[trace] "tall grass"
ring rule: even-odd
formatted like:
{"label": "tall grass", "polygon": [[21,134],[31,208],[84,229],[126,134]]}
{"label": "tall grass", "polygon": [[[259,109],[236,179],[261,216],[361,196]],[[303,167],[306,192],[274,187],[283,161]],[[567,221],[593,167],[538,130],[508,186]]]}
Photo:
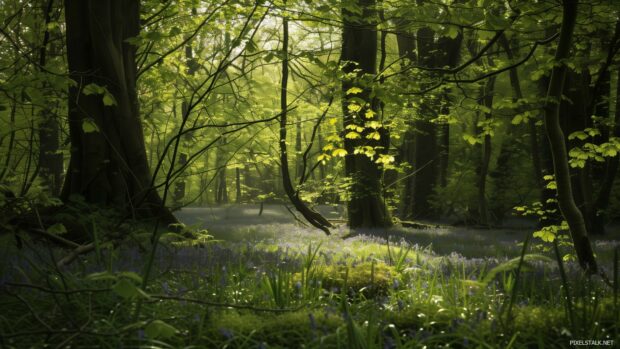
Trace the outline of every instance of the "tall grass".
{"label": "tall grass", "polygon": [[[162,241],[159,250],[146,258],[151,261],[151,278],[148,291],[141,287],[144,280],[133,271],[140,270],[142,256],[136,248],[111,249],[102,247],[92,258],[86,258],[62,270],[55,269],[52,262],[59,251],[45,252],[40,247],[15,251],[3,256],[0,296],[3,311],[0,315],[1,346],[9,348],[48,346],[117,347],[121,346],[262,348],[271,347],[340,348],[432,348],[449,345],[453,347],[509,348],[561,346],[576,336],[590,336],[597,339],[618,338],[618,248],[606,263],[613,264],[613,289],[593,279],[584,278],[574,263],[563,261],[557,244],[551,252],[557,263],[550,263],[549,255],[529,254],[529,234],[516,258],[466,258],[456,253],[442,256],[412,244],[386,245],[386,241],[362,237],[344,241],[333,238],[306,244],[288,241],[234,242],[217,242],[198,247],[188,247]],[[137,304],[142,304],[139,318],[134,318]]]}

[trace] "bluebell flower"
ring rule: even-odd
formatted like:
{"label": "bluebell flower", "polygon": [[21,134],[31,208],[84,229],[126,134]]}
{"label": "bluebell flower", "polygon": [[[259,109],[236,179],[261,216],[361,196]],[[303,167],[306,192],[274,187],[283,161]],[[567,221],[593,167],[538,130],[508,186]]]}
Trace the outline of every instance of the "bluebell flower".
{"label": "bluebell flower", "polygon": [[234,336],[231,330],[224,328],[219,328],[218,330],[220,333],[222,335],[227,339],[229,340],[233,338]]}
{"label": "bluebell flower", "polygon": [[170,293],[170,289],[167,281],[163,281],[161,285],[164,292],[164,294],[169,295]]}
{"label": "bluebell flower", "polygon": [[316,331],[317,327],[314,315],[311,313],[308,314],[309,318],[310,326],[313,331]]}

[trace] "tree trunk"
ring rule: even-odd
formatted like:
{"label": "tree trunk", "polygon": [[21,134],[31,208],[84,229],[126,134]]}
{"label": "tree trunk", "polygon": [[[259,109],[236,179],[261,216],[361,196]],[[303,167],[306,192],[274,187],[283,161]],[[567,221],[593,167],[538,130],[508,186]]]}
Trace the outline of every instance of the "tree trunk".
{"label": "tree trunk", "polygon": [[[216,160],[217,176],[215,194],[215,202],[218,204],[228,204],[228,194],[226,174],[226,161],[221,150],[216,153]],[[226,145],[226,137],[222,137],[220,143],[220,149]]]}
{"label": "tree trunk", "polygon": [[[183,206],[183,200],[185,196],[186,184],[185,180],[183,178],[179,178],[176,182],[174,188],[174,192],[173,199],[176,206]],[[178,167],[181,168],[185,167],[187,163],[187,153],[180,152],[178,160]]]}
{"label": "tree trunk", "polygon": [[[492,174],[496,189],[493,197],[495,217],[500,225],[504,217],[512,209],[512,205],[507,205],[507,199],[505,193],[505,188],[509,188],[514,177],[512,175],[517,160],[515,156],[519,150],[519,145],[517,141],[521,134],[522,130],[519,126],[509,122],[507,131],[502,142],[495,169]],[[544,186],[543,180],[538,133],[535,118],[528,118],[526,124],[529,134],[529,150],[532,162],[534,183],[537,189]],[[509,70],[509,76],[511,88],[513,92],[513,102],[517,103],[523,100],[523,94],[518,69],[515,67]],[[499,41],[504,50],[509,61],[514,61],[514,54],[510,43],[507,38],[503,35]],[[518,114],[523,113],[523,108],[517,106],[514,111]]]}
{"label": "tree trunk", "polygon": [[[54,111],[54,107],[51,102],[51,97],[49,88],[45,82],[42,90],[43,90],[46,103],[40,113],[41,120],[38,127],[39,143],[39,165],[40,169],[39,174],[44,183],[52,195],[59,195],[62,183],[63,163],[63,157],[60,151],[60,127],[57,116]],[[50,32],[46,29],[43,40],[39,52],[39,71],[43,73],[47,63],[47,48],[50,47],[50,51],[53,52],[55,45],[49,44],[50,36]],[[47,0],[44,9],[45,23],[46,27],[52,20],[51,16],[54,2],[53,0]]]}
{"label": "tree trunk", "polygon": [[236,176],[236,195],[235,200],[238,205],[241,201],[242,197],[241,183],[241,179],[240,168],[238,167],[237,166],[235,170]]}
{"label": "tree trunk", "polygon": [[[607,159],[605,163],[605,167],[603,179],[594,205],[594,217],[592,217],[592,234],[601,235],[605,233],[605,225],[607,222],[609,204],[614,182],[618,171],[620,159],[620,155],[615,156]],[[620,71],[619,69],[616,89],[615,114],[611,136],[620,138]]]}
{"label": "tree trunk", "polygon": [[8,144],[2,170],[0,173],[0,184],[5,184],[5,175],[10,175],[14,168],[11,168],[11,161],[14,148],[16,135],[15,126],[15,118],[16,114],[17,102],[13,100],[11,103],[10,118],[9,116],[10,126],[9,142]]}
{"label": "tree trunk", "polygon": [[[431,122],[441,114],[447,115],[450,111],[449,90],[438,96],[428,95],[423,99],[417,116],[410,123],[407,130],[403,136],[403,160],[412,165],[414,173],[405,181],[405,185],[401,217],[406,218],[429,219],[437,218],[438,213],[433,209],[430,200],[436,184],[447,185],[448,171],[449,140],[450,134],[448,122]],[[442,37],[436,43],[434,39],[435,33],[429,28],[422,28],[414,35],[406,33],[406,22],[402,22],[403,28],[397,34],[397,40],[400,57],[407,57],[410,62],[417,62],[420,66],[435,67],[455,66],[458,62],[462,38],[461,33],[455,38]],[[413,52],[417,48],[417,55]]]}
{"label": "tree trunk", "polygon": [[[157,192],[151,186],[152,177],[148,166],[136,92],[136,68],[135,59],[136,47],[125,41],[139,34],[140,13],[138,0],[65,0],[67,54],[70,76],[76,83],[69,88],[69,125],[71,144],[71,157],[61,197],[68,201],[72,195],[82,196],[86,202],[116,208],[135,217],[158,217],[165,223],[177,222],[176,218],[166,209]],[[101,94],[84,94],[82,89],[90,84],[105,86],[116,102],[112,106],[109,100],[104,104]]]}
{"label": "tree trunk", "polygon": [[[567,70],[564,83],[563,94],[569,100],[563,100],[560,104],[560,120],[562,128],[566,137],[574,132],[583,130],[594,125],[592,123],[591,115],[588,111],[589,90],[587,87],[590,83],[590,74],[586,72],[576,72],[571,70]],[[588,231],[592,230],[591,218],[593,214],[592,181],[591,174],[591,164],[587,163],[584,168],[570,168],[571,177],[574,200],[577,206],[581,211]],[[581,147],[585,142],[577,138],[570,140],[566,138],[567,150],[577,147]]]}
{"label": "tree trunk", "polygon": [[[182,206],[185,197],[187,184],[183,177],[179,177],[175,182],[174,191],[174,200],[176,205]],[[185,47],[186,69],[187,75],[191,77],[194,75],[198,67],[198,65],[194,59],[192,46],[190,41]],[[181,152],[177,161],[178,162],[177,166],[180,168],[184,168],[187,164],[188,153]],[[185,98],[182,102],[182,110],[181,114],[184,119],[189,117],[187,110],[188,108],[188,102]],[[188,135],[183,137],[182,141],[186,141],[191,138],[191,133],[188,133]],[[196,16],[196,10],[192,8],[192,14]]]}
{"label": "tree trunk", "polygon": [[[281,108],[280,121],[280,140],[279,138],[282,181],[284,190],[291,202],[299,212],[303,215],[306,220],[314,226],[322,230],[328,235],[330,234],[329,229],[333,226],[322,215],[308,207],[299,196],[299,191],[294,189],[292,183],[290,176],[287,149],[287,112],[288,108],[287,99],[287,93],[289,71],[288,62],[288,44],[289,40],[288,27],[288,17],[283,17],[282,67],[281,94],[280,104]],[[298,156],[301,152],[301,139],[299,138],[295,145],[299,144],[299,151]],[[297,129],[297,136],[300,137],[300,129]]]}
{"label": "tree trunk", "polygon": [[[489,212],[486,194],[486,188],[487,176],[489,169],[492,147],[492,142],[490,134],[486,133],[482,145],[482,155],[479,170],[477,187],[478,191],[477,196],[479,216],[479,224],[485,226],[489,226]],[[480,104],[490,111],[484,111],[485,122],[490,122],[492,116],[492,112],[494,93],[494,88],[496,77],[492,75],[486,82],[482,91],[482,95],[480,98]],[[485,127],[491,127],[489,125]],[[483,130],[478,131],[482,132]]]}
{"label": "tree trunk", "polygon": [[[448,174],[449,157],[450,143],[450,124],[446,121],[438,123],[438,175],[439,177],[438,182],[441,187],[447,186]],[[436,58],[435,61],[438,66],[447,66],[452,67],[456,66],[460,59],[460,53],[463,37],[460,32],[456,38],[444,37],[440,38],[437,43],[438,49],[435,54]],[[449,115],[450,111],[451,103],[449,96],[451,91],[445,91],[441,96],[441,105],[439,111],[441,115]]]}
{"label": "tree trunk", "polygon": [[[361,15],[355,14],[343,7],[342,12],[343,27],[341,60],[343,65],[343,72],[349,75],[342,80],[343,102],[343,124],[346,132],[347,127],[356,126],[365,128],[359,139],[344,138],[344,146],[347,153],[345,157],[345,175],[352,179],[351,192],[351,197],[348,203],[348,218],[350,227],[354,228],[365,227],[382,227],[392,225],[391,218],[383,198],[382,169],[376,161],[378,155],[387,150],[384,143],[389,137],[388,131],[380,126],[376,131],[364,126],[366,122],[375,121],[381,121],[378,116],[379,103],[376,98],[371,97],[372,87],[367,83],[362,83],[363,78],[374,77],[376,73],[377,57],[377,21],[376,4],[375,0],[358,0],[354,2],[363,10]],[[359,111],[355,112],[349,109],[350,104],[346,94],[353,86],[363,91],[354,95],[365,102]],[[355,154],[355,150],[361,147],[370,147],[377,152],[371,156],[361,153]],[[379,133],[380,139],[374,139],[368,135],[375,131]]]}
{"label": "tree trunk", "polygon": [[555,55],[556,64],[552,71],[544,109],[545,113],[544,120],[545,127],[550,146],[557,188],[558,205],[568,225],[576,252],[579,263],[583,269],[590,273],[596,273],[598,268],[589,240],[584,219],[581,212],[575,203],[573,195],[564,134],[560,125],[560,104],[567,67],[563,61],[569,56],[570,49],[577,16],[577,2],[571,1],[563,1],[563,17],[558,46]]}

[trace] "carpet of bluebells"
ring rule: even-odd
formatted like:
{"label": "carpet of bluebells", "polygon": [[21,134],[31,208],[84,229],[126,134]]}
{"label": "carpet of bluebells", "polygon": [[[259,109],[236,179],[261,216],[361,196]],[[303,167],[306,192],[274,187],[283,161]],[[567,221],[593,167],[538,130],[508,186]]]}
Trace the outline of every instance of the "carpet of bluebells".
{"label": "carpet of bluebells", "polygon": [[[602,267],[611,278],[611,286],[596,277],[586,277],[574,261],[554,258],[553,250],[533,239],[522,258],[523,242],[528,230],[479,230],[445,227],[352,232],[340,227],[327,237],[322,232],[293,224],[279,223],[247,226],[224,225],[206,235],[194,234],[191,239],[164,233],[153,255],[148,239],[118,247],[103,245],[66,266],[55,266],[67,252],[30,240],[19,251],[5,240],[2,252],[0,290],[0,347],[13,348],[43,347],[66,348],[485,348],[568,348],[570,339],[618,340],[618,282],[613,260],[618,240],[598,240],[593,244]],[[144,281],[145,267],[152,260],[148,281]],[[564,245],[562,255],[571,251]]]}

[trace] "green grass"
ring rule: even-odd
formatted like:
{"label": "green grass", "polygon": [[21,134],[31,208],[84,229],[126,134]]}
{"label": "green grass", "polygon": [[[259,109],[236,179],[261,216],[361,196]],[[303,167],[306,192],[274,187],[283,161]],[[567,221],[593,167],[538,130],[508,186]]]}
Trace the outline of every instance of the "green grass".
{"label": "green grass", "polygon": [[[184,247],[171,241],[161,244],[155,256],[150,281],[145,290],[140,289],[142,271],[148,254],[129,247],[116,251],[103,246],[98,254],[81,259],[65,270],[57,270],[52,263],[64,253],[29,241],[23,250],[5,249],[3,256],[0,294],[2,347],[11,348],[38,347],[103,347],[200,348],[204,347],[253,348],[518,348],[528,347],[543,348],[569,347],[569,339],[618,339],[618,320],[617,289],[604,285],[599,279],[584,277],[574,263],[564,263],[566,283],[562,281],[554,255],[538,256],[528,247],[522,263],[520,256],[521,246],[497,234],[486,241],[487,250],[497,243],[499,251],[511,251],[498,258],[497,250],[481,251],[479,239],[462,231],[400,232],[388,241],[380,239],[386,234],[360,235],[344,240],[338,236],[326,237],[298,228],[282,231],[287,226],[271,226],[272,232],[259,231],[245,235],[246,240],[209,242],[197,247]],[[452,235],[452,243],[458,243],[473,256],[468,259],[457,253],[441,254],[435,251],[446,247],[439,243],[416,245],[406,241],[426,236]],[[600,252],[602,266],[613,266],[612,249]],[[139,303],[139,318],[134,318]],[[519,266],[519,281],[515,282]]]}

